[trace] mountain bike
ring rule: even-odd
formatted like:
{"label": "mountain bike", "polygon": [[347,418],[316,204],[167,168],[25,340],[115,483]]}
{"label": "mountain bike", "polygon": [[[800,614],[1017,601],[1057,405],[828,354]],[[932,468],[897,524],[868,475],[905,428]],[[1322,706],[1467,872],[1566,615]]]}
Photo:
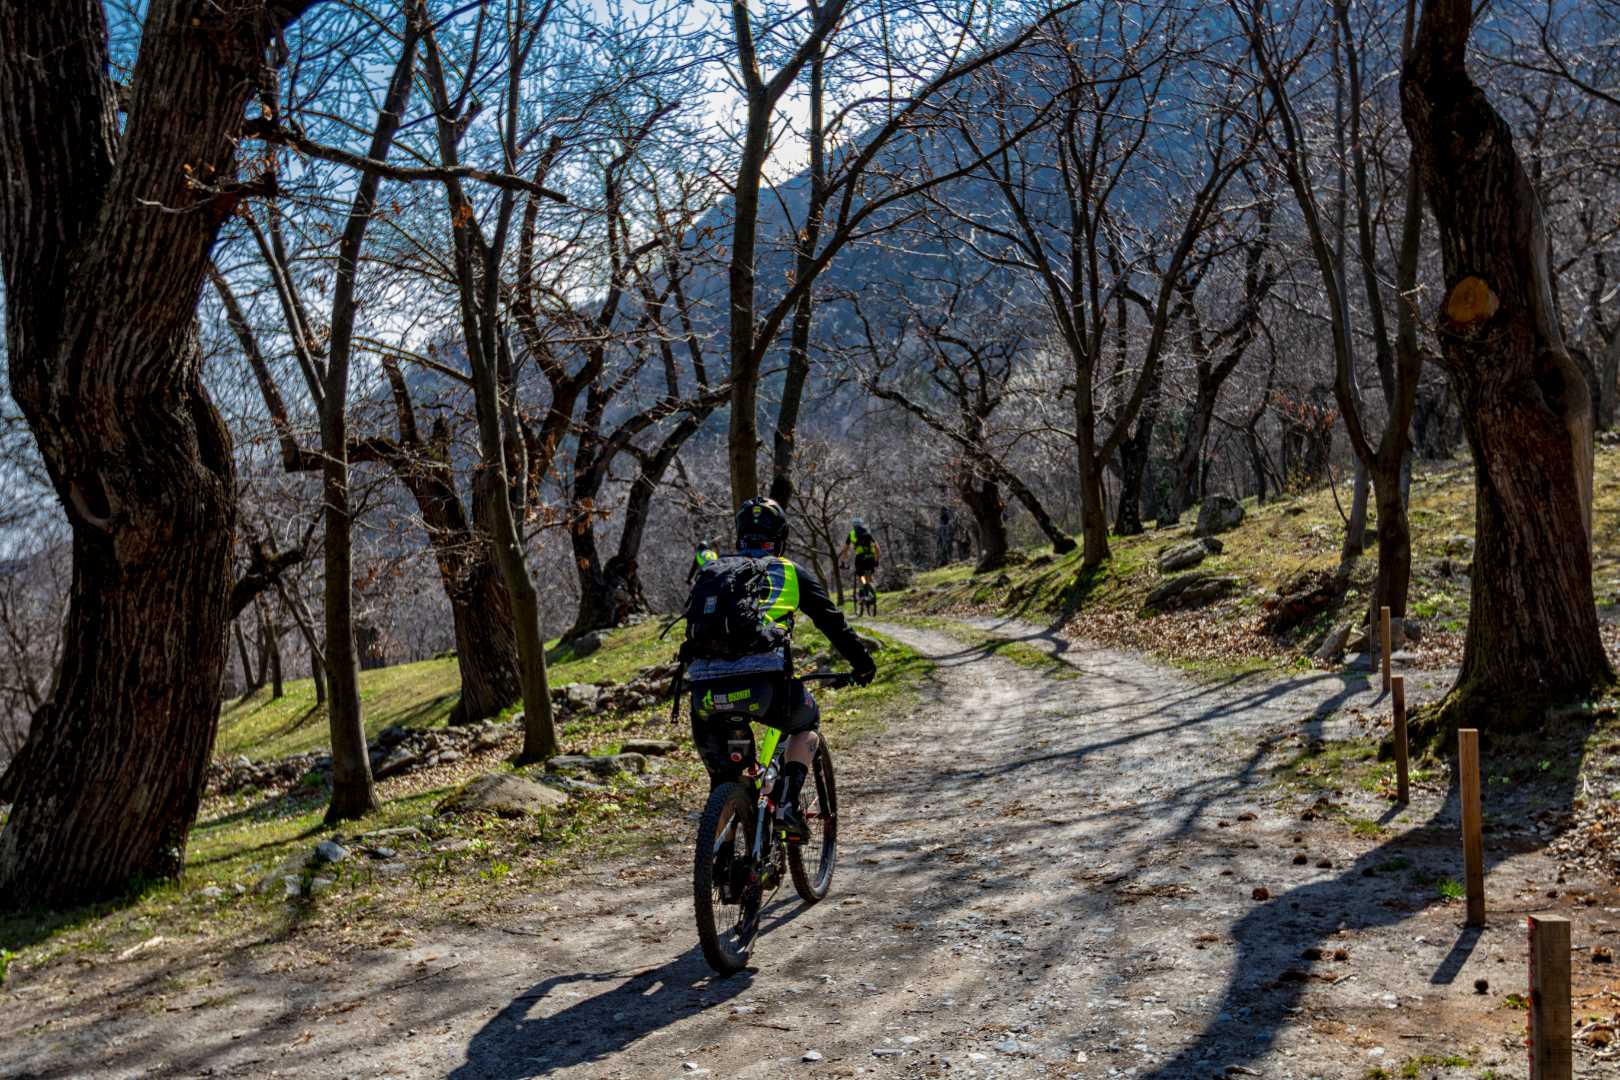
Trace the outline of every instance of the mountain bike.
{"label": "mountain bike", "polygon": [[864,579],[859,584],[856,591],[856,610],[858,615],[876,616],[877,612],[877,595],[874,587],[869,579]]}
{"label": "mountain bike", "polygon": [[[725,756],[736,769],[735,777],[715,786],[701,816],[696,839],[693,884],[696,921],[703,953],[711,968],[725,976],[745,969],[759,932],[762,909],[787,876],[805,904],[814,904],[827,895],[837,861],[837,801],[835,775],[827,737],[822,733],[799,805],[812,830],[807,841],[789,841],[774,820],[785,780],[782,733],[740,712],[709,714],[723,729]],[[819,672],[800,677],[805,682],[824,682],[835,688],[853,683],[849,673]]]}

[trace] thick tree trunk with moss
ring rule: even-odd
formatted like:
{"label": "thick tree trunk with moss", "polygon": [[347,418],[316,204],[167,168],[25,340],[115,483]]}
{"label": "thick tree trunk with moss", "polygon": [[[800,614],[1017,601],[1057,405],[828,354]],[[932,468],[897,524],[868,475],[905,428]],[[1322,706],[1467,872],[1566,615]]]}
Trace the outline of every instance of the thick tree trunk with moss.
{"label": "thick tree trunk with moss", "polygon": [[1550,297],[1549,246],[1537,197],[1516,153],[1510,129],[1468,75],[1465,61],[1473,14],[1469,0],[1428,0],[1402,81],[1403,114],[1425,190],[1438,223],[1447,285],[1439,326],[1444,362],[1458,395],[1476,474],[1476,544],[1468,638],[1459,679],[1441,708],[1442,729],[1466,718],[1467,724],[1498,730],[1533,727],[1546,705],[1580,699],[1613,680],[1600,635],[1591,582],[1592,409],[1585,381],[1567,354]]}
{"label": "thick tree trunk with moss", "polygon": [[234,465],[228,432],[203,389],[195,310],[211,247],[237,196],[197,190],[190,178],[226,185],[236,176],[236,136],[271,39],[302,5],[155,0],[145,13],[140,52],[129,82],[127,120],[119,126],[101,4],[0,0],[0,238],[11,385],[73,530],[73,572],[59,676],[50,701],[38,712],[0,846],[0,906],[69,905],[118,894],[140,880],[178,874],[215,734],[228,637],[231,544],[235,523]]}

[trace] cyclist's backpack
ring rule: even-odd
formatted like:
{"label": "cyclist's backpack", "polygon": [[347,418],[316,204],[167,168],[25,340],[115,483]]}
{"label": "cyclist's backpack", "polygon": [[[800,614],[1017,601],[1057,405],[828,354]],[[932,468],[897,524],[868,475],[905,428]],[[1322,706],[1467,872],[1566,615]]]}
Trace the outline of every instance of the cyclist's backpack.
{"label": "cyclist's backpack", "polygon": [[696,575],[684,612],[688,634],[682,650],[683,659],[734,659],[780,647],[784,636],[782,630],[766,624],[759,603],[769,591],[768,560],[741,556],[723,556],[706,564]]}

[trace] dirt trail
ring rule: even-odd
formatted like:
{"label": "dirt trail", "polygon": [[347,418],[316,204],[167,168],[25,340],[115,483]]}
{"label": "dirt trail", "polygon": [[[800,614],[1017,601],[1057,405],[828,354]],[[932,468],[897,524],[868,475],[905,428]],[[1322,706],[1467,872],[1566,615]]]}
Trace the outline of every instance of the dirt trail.
{"label": "dirt trail", "polygon": [[[95,1026],[0,1051],[0,1074],[81,1075],[98,1058],[109,1074],[567,1078],[905,1076],[1357,1077],[1422,1053],[1460,1052],[1506,1076],[1523,1075],[1522,1059],[1482,1017],[1495,1000],[1472,994],[1476,976],[1518,989],[1520,932],[1509,916],[1480,938],[1457,938],[1457,910],[1416,901],[1404,878],[1365,874],[1396,848],[1270,805],[1260,746],[1283,731],[1316,730],[1311,714],[1375,699],[1364,678],[1313,672],[1287,681],[1208,687],[1131,655],[1081,648],[1012,623],[994,628],[1059,650],[1071,668],[1021,666],[941,632],[883,626],[939,663],[917,715],[893,718],[888,735],[839,757],[844,832],[840,866],[830,899],[806,910],[787,887],[768,913],[753,975],[712,980],[695,945],[685,851],[639,866],[601,866],[502,930],[480,928],[442,935],[411,950],[368,951],[325,969],[276,975],[276,955],[231,958],[208,994],[232,993],[228,1006],[190,1010],[182,999],[164,1016],[112,1012]],[[1435,798],[1413,818],[1445,820],[1452,810]]]}

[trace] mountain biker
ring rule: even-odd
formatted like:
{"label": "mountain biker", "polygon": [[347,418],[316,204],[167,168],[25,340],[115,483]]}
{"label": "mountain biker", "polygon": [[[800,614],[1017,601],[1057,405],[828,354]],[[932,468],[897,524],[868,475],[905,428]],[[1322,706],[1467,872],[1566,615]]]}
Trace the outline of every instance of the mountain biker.
{"label": "mountain biker", "polygon": [[[876,672],[875,662],[815,576],[785,556],[790,524],[781,507],[772,499],[760,497],[746,501],[737,513],[737,555],[717,557],[712,563],[716,573],[723,573],[733,558],[763,563],[768,591],[757,600],[764,623],[779,635],[764,640],[789,641],[795,612],[803,612],[851,666],[853,680],[860,685],[869,685]],[[801,792],[813,762],[818,743],[819,708],[804,682],[794,679],[789,683],[786,710],[760,721],[779,728],[787,738],[784,769],[785,785],[777,822],[791,840],[807,840],[810,829],[799,803]],[[689,634],[692,623],[689,606]]]}
{"label": "mountain biker", "polygon": [[705,566],[719,558],[716,544],[712,540],[704,539],[697,543],[693,561],[688,570],[686,577],[687,582],[690,583],[695,575]]}
{"label": "mountain biker", "polygon": [[854,555],[854,569],[858,585],[867,584],[879,565],[880,553],[878,542],[867,528],[861,517],[854,517],[852,524],[852,528],[839,557],[841,562],[847,560],[852,550]]}

